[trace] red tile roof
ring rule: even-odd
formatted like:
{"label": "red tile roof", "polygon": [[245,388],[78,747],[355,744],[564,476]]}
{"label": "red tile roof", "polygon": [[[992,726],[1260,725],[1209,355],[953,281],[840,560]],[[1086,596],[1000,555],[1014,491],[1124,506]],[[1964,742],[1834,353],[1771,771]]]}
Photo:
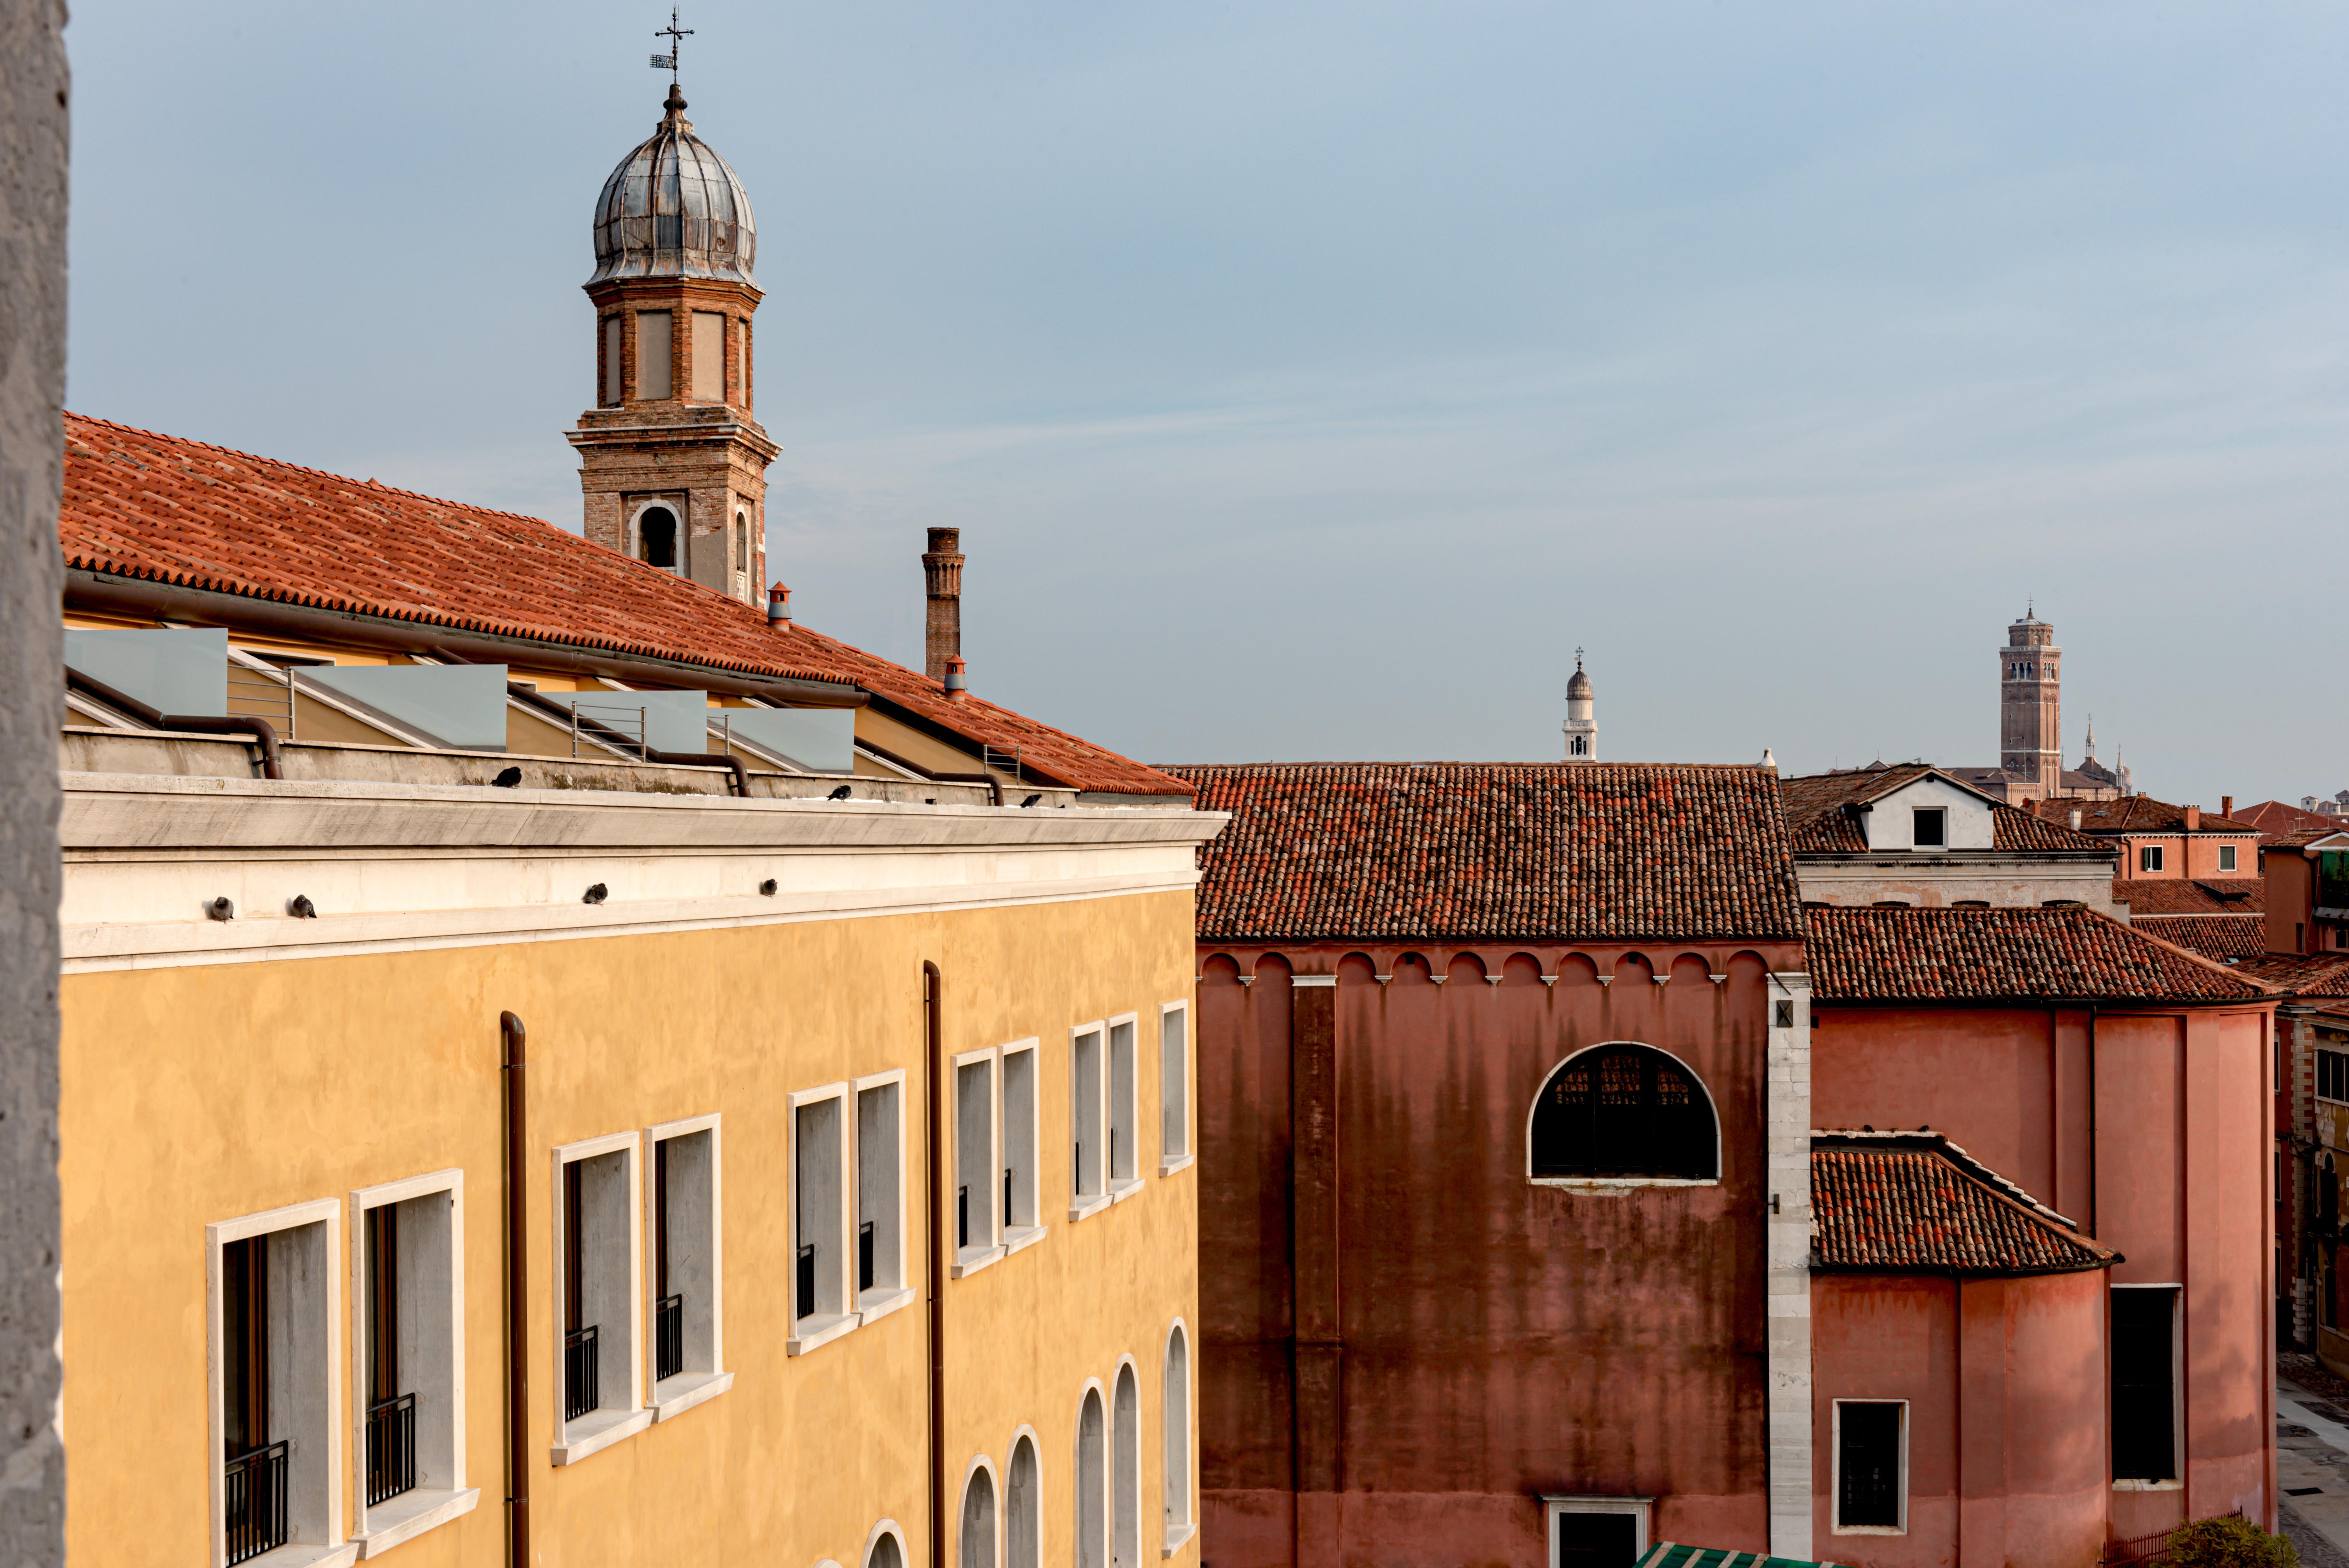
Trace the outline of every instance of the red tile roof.
{"label": "red tile roof", "polygon": [[2122,1259],[2115,1251],[2078,1233],[2072,1223],[1935,1133],[1814,1133],[1811,1154],[1815,1266],[1823,1270],[2008,1276],[2080,1272],[2104,1268]]}
{"label": "red tile roof", "polygon": [[2258,913],[2231,914],[2143,915],[2132,913],[2131,928],[2201,955],[2222,962],[2262,955],[2265,951],[2265,916]]}
{"label": "red tile roof", "polygon": [[1806,909],[1809,962],[1816,997],[1828,1001],[2115,1001],[2209,1002],[2248,1000],[2269,993],[2224,965],[2182,951],[2086,909],[1853,908],[1814,906]]}
{"label": "red tile roof", "polygon": [[2237,819],[2253,825],[2265,834],[2284,833],[2323,829],[2336,831],[2349,829],[2349,817],[2334,816],[2310,810],[2281,801],[2268,800],[2242,809],[2237,812]]}
{"label": "red tile roof", "polygon": [[1202,941],[1438,939],[1791,939],[1802,934],[1797,890],[1772,773],[1752,767],[1594,764],[1316,763],[1199,766],[1167,769],[1198,786],[1200,808],[1234,812],[1231,825],[1203,849],[1197,924]]}
{"label": "red tile roof", "polygon": [[533,518],[450,501],[68,413],[60,537],[68,566],[124,577],[460,630],[675,660],[715,669],[856,685],[971,744],[1019,748],[1025,773],[1084,790],[1180,795],[1188,788],[1160,772],[977,697],[949,703],[937,682],[803,627],[771,628],[760,609]]}
{"label": "red tile roof", "polygon": [[[2185,807],[2138,795],[2103,800],[2071,798],[2052,798],[2033,802],[2033,810],[2044,820],[2068,823],[2071,811],[2077,810],[2082,814],[2082,831],[2093,834],[2140,833],[2174,834],[2184,832]],[[2259,830],[2249,822],[2223,817],[2213,810],[2201,812],[2198,832],[2215,834],[2254,835]]]}
{"label": "red tile roof", "polygon": [[[1951,770],[1915,762],[1841,770],[1781,779],[1780,794],[1788,820],[1792,844],[1795,853],[1861,853],[1868,850],[1862,830],[1847,806],[1866,804],[1928,775],[1938,773],[1972,789],[1974,786]],[[2013,852],[2075,851],[2109,856],[2116,852],[2108,841],[2074,831],[2058,822],[2045,821],[2004,803],[1992,803],[1993,851]]]}
{"label": "red tile roof", "polygon": [[2114,879],[2113,899],[2129,906],[2132,920],[2147,915],[2228,914],[2261,913],[2265,911],[2265,878],[2258,876],[2195,879]]}
{"label": "red tile roof", "polygon": [[2349,956],[2263,954],[2240,961],[2238,971],[2256,977],[2294,995],[2312,997],[2349,997]]}

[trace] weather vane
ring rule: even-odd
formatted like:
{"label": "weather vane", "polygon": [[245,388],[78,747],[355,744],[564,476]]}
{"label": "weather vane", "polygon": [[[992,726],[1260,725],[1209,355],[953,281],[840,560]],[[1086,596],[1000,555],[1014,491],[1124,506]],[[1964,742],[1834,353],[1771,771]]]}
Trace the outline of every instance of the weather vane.
{"label": "weather vane", "polygon": [[693,36],[692,29],[680,29],[678,26],[678,15],[673,6],[671,25],[668,29],[656,30],[655,36],[667,36],[670,41],[668,53],[664,54],[657,53],[650,56],[651,68],[670,70],[674,80],[678,71],[679,44],[683,36]]}

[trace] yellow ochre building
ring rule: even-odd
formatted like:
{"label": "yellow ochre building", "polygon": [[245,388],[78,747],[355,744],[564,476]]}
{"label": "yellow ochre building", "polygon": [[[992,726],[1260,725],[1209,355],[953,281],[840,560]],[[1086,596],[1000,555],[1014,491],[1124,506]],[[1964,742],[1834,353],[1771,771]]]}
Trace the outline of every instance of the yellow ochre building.
{"label": "yellow ochre building", "polygon": [[69,1553],[109,1564],[775,1564],[777,1568],[1196,1564],[1196,1212],[1192,1059],[1196,849],[1222,825],[1183,782],[975,696],[958,654],[959,541],[931,531],[928,674],[917,674],[797,625],[780,586],[762,603],[766,436],[751,418],[754,232],[747,197],[671,95],[659,127],[606,184],[596,222],[597,403],[579,422],[587,534],[78,416],[67,422],[61,1161]]}

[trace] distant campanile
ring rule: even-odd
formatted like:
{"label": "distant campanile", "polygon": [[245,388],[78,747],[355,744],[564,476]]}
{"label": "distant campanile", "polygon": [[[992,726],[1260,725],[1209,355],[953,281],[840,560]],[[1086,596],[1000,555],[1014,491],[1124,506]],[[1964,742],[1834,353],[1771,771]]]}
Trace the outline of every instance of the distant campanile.
{"label": "distant campanile", "polygon": [[1999,650],[2001,667],[2001,769],[2013,779],[2041,783],[2044,795],[2061,795],[2063,772],[2060,734],[2060,651],[2054,645],[2053,624],[2040,621],[2029,607],[2024,617],[2010,624],[2007,644]]}
{"label": "distant campanile", "polygon": [[1570,762],[1589,762],[1598,760],[1598,727],[1594,716],[1593,686],[1583,667],[1583,650],[1577,648],[1577,668],[1569,681],[1568,695],[1568,717],[1564,725],[1566,759]]}
{"label": "distant campanile", "polygon": [[680,90],[672,81],[660,123],[611,173],[597,202],[594,227],[595,273],[585,285],[596,311],[597,398],[567,438],[581,453],[585,537],[757,605],[763,602],[766,469],[779,449],[752,417],[752,317],[762,295],[752,276],[756,229],[747,195],[730,166],[694,133]]}

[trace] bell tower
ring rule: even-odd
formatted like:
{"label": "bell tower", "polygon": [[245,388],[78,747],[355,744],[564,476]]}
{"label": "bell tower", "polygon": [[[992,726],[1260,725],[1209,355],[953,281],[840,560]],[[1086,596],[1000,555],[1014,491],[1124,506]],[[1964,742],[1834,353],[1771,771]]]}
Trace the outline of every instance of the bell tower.
{"label": "bell tower", "polygon": [[2001,769],[2025,788],[2012,799],[2044,799],[2063,794],[2060,733],[2060,649],[2054,644],[2052,624],[2039,621],[2028,607],[2024,617],[2010,624],[2007,644],[1998,651],[2001,666]]}
{"label": "bell tower", "polygon": [[1572,762],[1596,762],[1598,756],[1598,731],[1592,683],[1583,669],[1583,649],[1577,647],[1577,667],[1568,685],[1568,717],[1564,726],[1566,760]]}
{"label": "bell tower", "polygon": [[596,271],[584,286],[595,311],[596,400],[566,437],[580,453],[585,537],[758,606],[764,602],[765,469],[780,450],[753,418],[753,318],[762,294],[754,280],[755,225],[747,195],[731,168],[694,133],[678,85],[673,80],[655,134],[626,157],[605,183],[593,225]]}

